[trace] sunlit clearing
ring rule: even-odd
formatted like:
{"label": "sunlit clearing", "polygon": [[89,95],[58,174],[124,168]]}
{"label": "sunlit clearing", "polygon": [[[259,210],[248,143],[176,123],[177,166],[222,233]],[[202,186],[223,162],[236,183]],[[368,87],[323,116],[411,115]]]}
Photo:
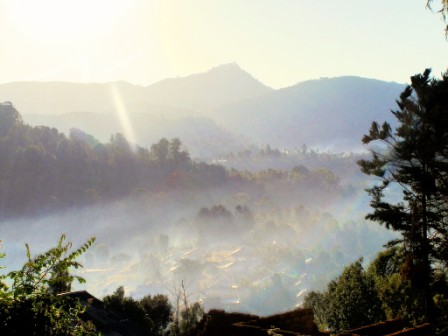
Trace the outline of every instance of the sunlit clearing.
{"label": "sunlit clearing", "polygon": [[[110,84],[110,90],[111,96],[113,100],[114,106],[125,136],[129,142],[133,145],[137,143],[134,130],[129,117],[128,112],[120,92],[114,84]],[[136,146],[131,146],[132,149]]]}

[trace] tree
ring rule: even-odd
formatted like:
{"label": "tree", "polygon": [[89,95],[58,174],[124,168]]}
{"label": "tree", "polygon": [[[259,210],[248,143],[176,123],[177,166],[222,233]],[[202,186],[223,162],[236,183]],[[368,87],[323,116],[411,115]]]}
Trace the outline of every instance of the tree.
{"label": "tree", "polygon": [[[69,298],[63,296],[55,295],[55,288],[60,288],[63,283],[67,289],[75,279],[81,283],[85,281],[82,277],[70,274],[70,269],[82,267],[76,260],[81,255],[92,245],[95,239],[93,237],[76,250],[70,251],[72,246],[71,242],[65,242],[65,236],[63,235],[56,246],[32,258],[30,248],[26,245],[27,261],[20,270],[11,272],[0,277],[0,334],[7,335],[96,335],[92,324],[83,322],[80,317],[84,310],[81,305]],[[2,280],[7,280],[11,285],[10,289]]]}
{"label": "tree", "polygon": [[169,157],[173,162],[175,166],[175,167],[184,165],[185,166],[191,163],[190,157],[188,152],[182,150],[182,145],[181,141],[177,138],[173,138],[169,143]]}
{"label": "tree", "polygon": [[13,271],[2,277],[10,279],[12,283],[11,289],[6,296],[13,299],[19,299],[30,296],[34,296],[40,293],[47,293],[52,292],[51,288],[63,282],[70,285],[75,279],[80,283],[84,283],[85,279],[79,276],[70,274],[69,270],[73,268],[77,269],[82,266],[76,259],[88,249],[95,241],[94,237],[90,238],[87,242],[71,253],[72,242],[65,242],[66,236],[62,235],[56,247],[51,248],[45,253],[32,257],[30,247],[26,244],[26,251],[27,261],[20,271]]}
{"label": "tree", "polygon": [[393,319],[400,318],[412,324],[419,324],[424,314],[424,308],[422,304],[422,293],[413,288],[409,280],[402,277],[403,265],[405,255],[402,247],[394,246],[379,253],[375,259],[370,265],[367,272],[374,280],[376,289],[379,297],[382,303],[382,307],[386,315],[387,319]]}
{"label": "tree", "polygon": [[192,335],[195,329],[204,315],[204,311],[202,306],[200,303],[196,302],[192,304],[189,299],[189,295],[187,295],[185,286],[183,280],[180,287],[175,287],[172,293],[175,303],[173,310],[172,319],[170,327],[170,335],[175,336]]}
{"label": "tree", "polygon": [[19,126],[23,125],[22,117],[19,113],[10,102],[4,102],[0,104],[0,138],[6,136],[11,129]]}
{"label": "tree", "polygon": [[375,286],[374,279],[362,268],[362,258],[354,263],[346,267],[340,276],[328,284],[327,289],[324,293],[315,292],[311,292],[305,297],[304,307],[312,307],[318,323],[321,327],[327,328],[332,332],[338,332],[342,330],[348,330],[383,320],[385,318]]}
{"label": "tree", "polygon": [[[411,282],[402,276],[403,271],[405,271],[407,266],[404,262],[405,256],[403,247],[395,246],[379,253],[369,266],[367,273],[374,279],[377,292],[382,303],[382,307],[386,315],[387,319],[393,319],[400,318],[414,325],[422,323],[422,319],[425,315],[424,308],[426,308],[422,305],[424,293],[413,287]],[[436,271],[434,275],[434,280],[432,286],[432,293],[434,297],[435,311],[433,323],[436,333],[442,335],[446,335],[448,331],[448,300],[447,296],[448,290],[447,274],[444,272]]]}
{"label": "tree", "polygon": [[[433,305],[430,286],[432,279],[434,262],[438,261],[446,267],[448,252],[448,209],[447,205],[448,191],[448,72],[439,80],[430,78],[430,70],[426,69],[424,73],[411,77],[411,85],[404,90],[397,102],[399,109],[392,112],[398,123],[394,130],[387,121],[380,126],[376,122],[372,123],[369,134],[364,136],[362,140],[365,145],[370,144],[371,159],[358,161],[363,172],[380,178],[380,183],[367,190],[371,198],[372,212],[365,217],[401,233],[402,238],[390,243],[390,245],[403,243],[404,249],[406,270],[402,272],[415,288],[419,288],[424,294],[424,303],[426,319],[431,319]],[[397,202],[385,196],[387,191],[396,185],[401,193],[401,200]]]}
{"label": "tree", "polygon": [[162,294],[158,294],[154,296],[149,295],[145,296],[139,301],[141,305],[152,322],[152,328],[153,334],[158,334],[162,335],[164,331],[168,325],[171,319],[172,307],[167,296]]}
{"label": "tree", "polygon": [[126,328],[140,335],[162,335],[170,320],[172,308],[167,296],[163,295],[157,295],[153,297],[150,295],[144,297],[140,300],[136,300],[131,297],[126,297],[123,286],[119,286],[113,294],[102,298],[106,308],[111,309],[129,320]]}
{"label": "tree", "polygon": [[120,286],[113,294],[105,297],[102,300],[106,308],[111,310],[126,318],[126,328],[137,334],[146,335],[153,335],[150,331],[151,327],[151,322],[149,318],[138,302],[131,297],[126,297],[125,294],[124,287]]}
{"label": "tree", "polygon": [[151,157],[159,163],[162,164],[166,164],[167,159],[168,161],[170,143],[169,142],[166,138],[162,138],[157,144],[153,144],[151,147],[150,152]]}

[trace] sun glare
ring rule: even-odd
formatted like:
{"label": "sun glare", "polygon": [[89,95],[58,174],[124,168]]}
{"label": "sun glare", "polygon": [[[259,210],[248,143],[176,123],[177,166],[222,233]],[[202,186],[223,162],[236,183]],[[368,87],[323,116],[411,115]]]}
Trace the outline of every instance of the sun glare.
{"label": "sun glare", "polygon": [[126,105],[120,93],[118,88],[113,84],[111,84],[110,89],[110,93],[115,106],[115,111],[119,121],[121,125],[125,136],[133,145],[137,143],[137,141],[133,127],[127,110]]}
{"label": "sun glare", "polygon": [[8,3],[10,16],[18,30],[34,39],[45,42],[52,43],[64,42],[69,43],[77,42],[88,39],[102,34],[113,25],[115,20],[127,6],[129,2],[123,1],[107,0],[97,0],[93,1],[85,0],[67,1],[69,0],[42,0],[38,1],[22,0],[16,0]]}

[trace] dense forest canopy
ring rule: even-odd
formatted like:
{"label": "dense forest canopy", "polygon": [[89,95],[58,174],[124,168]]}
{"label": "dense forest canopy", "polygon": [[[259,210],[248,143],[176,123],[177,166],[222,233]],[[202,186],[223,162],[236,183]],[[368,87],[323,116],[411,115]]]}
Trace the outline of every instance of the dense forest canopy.
{"label": "dense forest canopy", "polygon": [[11,103],[2,103],[0,107],[1,128],[0,133],[1,174],[0,181],[1,190],[0,199],[0,208],[3,216],[61,209],[66,207],[92,204],[100,200],[106,201],[128,196],[134,192],[157,192],[169,189],[184,188],[192,190],[213,185],[220,185],[228,180],[228,176],[224,168],[219,166],[193,162],[183,148],[179,139],[168,140],[164,139],[147,149],[129,143],[122,134],[112,134],[108,143],[102,144],[91,136],[78,129],[72,129],[68,137],[54,129],[43,126],[33,127],[24,124],[19,113]]}
{"label": "dense forest canopy", "polygon": [[[20,238],[14,233],[18,227],[35,232],[30,243],[44,249],[47,239],[63,232],[77,237],[81,231],[95,235],[100,243],[85,255],[83,260],[89,270],[103,270],[86,273],[90,290],[97,295],[111,294],[119,285],[125,285],[135,295],[146,295],[147,283],[163,292],[169,283],[185,280],[191,291],[202,294],[194,297],[203,300],[206,308],[240,309],[265,314],[292,308],[303,300],[303,294],[310,288],[320,289],[348,262],[352,261],[352,254],[372,256],[390,236],[372,227],[362,228],[362,210],[367,204],[360,195],[366,182],[353,169],[359,156],[317,152],[304,146],[297,152],[286,152],[267,146],[262,149],[231,154],[222,162],[211,164],[192,160],[179,139],[162,139],[148,149],[132,144],[121,134],[113,134],[105,144],[79,129],[73,129],[66,135],[53,128],[26,125],[12,104],[4,102],[1,106],[3,115],[13,117],[1,137],[3,161],[2,192],[3,239],[7,242],[8,260],[17,261],[7,265],[14,268],[20,258]],[[281,291],[289,300],[274,300],[268,305],[262,303],[273,290]],[[116,282],[116,274],[130,272],[124,283]],[[368,243],[360,243],[367,236],[378,237]],[[258,267],[246,269],[248,260]]]}
{"label": "dense forest canopy", "polygon": [[[0,133],[0,153],[2,157],[0,183],[1,188],[0,199],[1,216],[5,217],[17,214],[24,215],[68,208],[75,206],[86,206],[138,195],[149,195],[164,192],[186,191],[195,192],[212,188],[225,188],[245,190],[287,188],[293,191],[297,185],[323,191],[340,192],[339,178],[330,170],[321,166],[346,167],[349,162],[353,163],[357,157],[348,158],[305,151],[289,157],[289,163],[278,167],[284,169],[268,169],[255,172],[233,170],[227,170],[221,165],[193,161],[179,139],[162,139],[148,149],[131,143],[121,134],[112,134],[108,143],[101,143],[92,136],[78,129],[71,129],[68,136],[53,128],[42,126],[33,127],[24,123],[20,114],[11,103],[2,103],[0,107],[1,128]],[[278,158],[280,152],[269,148],[262,150],[257,160],[272,157]],[[314,162],[314,169],[309,169],[299,163],[307,158],[310,163]],[[241,168],[251,168],[248,164],[240,164]]]}

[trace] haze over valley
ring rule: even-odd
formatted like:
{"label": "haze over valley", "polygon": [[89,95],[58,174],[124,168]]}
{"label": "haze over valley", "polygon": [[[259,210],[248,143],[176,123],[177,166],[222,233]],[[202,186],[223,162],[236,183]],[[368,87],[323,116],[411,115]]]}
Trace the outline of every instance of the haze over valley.
{"label": "haze over valley", "polygon": [[123,335],[205,336],[239,328],[272,335],[329,335],[388,320],[406,332],[432,329],[443,336],[448,329],[448,207],[448,113],[447,33],[448,0],[410,1],[295,1],[51,0],[0,0],[0,42],[4,49],[0,59],[0,334],[22,335]]}
{"label": "haze over valley", "polygon": [[13,102],[28,124],[52,126],[67,134],[71,128],[79,128],[102,141],[107,141],[112,133],[121,132],[132,142],[145,146],[149,146],[163,137],[170,138],[179,137],[193,156],[208,159],[233,152],[249,149],[252,144],[258,147],[269,145],[281,149],[300,149],[304,143],[311,148],[336,152],[363,151],[359,140],[374,118],[385,120],[389,118],[390,110],[395,108],[395,100],[405,85],[357,77],[324,78],[304,82],[282,89],[274,90],[264,85],[236,64],[229,64],[216,67],[206,72],[181,78],[167,79],[146,87],[138,86],[123,82],[91,84],[49,82],[45,83],[31,82],[0,84],[0,95],[5,100]]}
{"label": "haze over valley", "polygon": [[[5,150],[9,148],[10,164],[6,166],[15,176],[6,174],[3,181],[11,187],[1,200],[4,217],[1,233],[11,268],[23,260],[23,236],[13,228],[19,227],[33,233],[25,239],[36,249],[44,248],[64,232],[79,243],[93,235],[98,242],[83,260],[89,291],[100,297],[111,293],[121,284],[135,297],[151,293],[169,293],[173,287],[184,281],[195,300],[203,302],[205,309],[222,308],[261,314],[269,314],[298,307],[308,291],[323,288],[344,266],[360,257],[372,258],[393,235],[364,219],[369,204],[364,189],[370,182],[360,171],[355,162],[365,156],[359,145],[360,133],[378,111],[388,111],[394,106],[393,98],[404,85],[354,77],[328,78],[301,83],[289,88],[274,90],[263,85],[235,64],[228,64],[197,75],[163,81],[146,88],[123,83],[86,84],[72,83],[13,83],[0,85],[0,95],[4,101],[17,101],[17,105],[3,104],[2,113],[21,113],[16,136],[20,146],[4,137]],[[23,186],[39,180],[41,184],[28,191]],[[361,99],[366,103],[361,107],[355,103]]]}

